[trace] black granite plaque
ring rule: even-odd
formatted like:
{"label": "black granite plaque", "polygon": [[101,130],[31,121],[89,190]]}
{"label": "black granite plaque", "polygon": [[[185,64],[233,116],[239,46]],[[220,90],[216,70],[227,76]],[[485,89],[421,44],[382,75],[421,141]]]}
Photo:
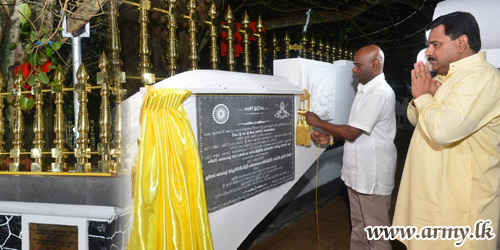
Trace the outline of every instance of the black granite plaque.
{"label": "black granite plaque", "polygon": [[29,223],[29,234],[30,250],[37,250],[41,249],[48,250],[78,250],[78,226],[57,225],[45,224]]}
{"label": "black granite plaque", "polygon": [[233,204],[294,179],[294,95],[198,95],[196,100],[197,104],[198,134],[198,144],[202,165],[209,213]]}

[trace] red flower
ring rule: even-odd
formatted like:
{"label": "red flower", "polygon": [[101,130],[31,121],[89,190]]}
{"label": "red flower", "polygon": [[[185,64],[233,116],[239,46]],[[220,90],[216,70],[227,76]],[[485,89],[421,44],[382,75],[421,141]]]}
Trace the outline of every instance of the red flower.
{"label": "red flower", "polygon": [[21,70],[24,76],[25,81],[32,72],[29,71],[31,71],[31,67],[28,62],[25,62],[25,63],[21,65],[14,68],[14,76],[16,76],[19,69],[20,70]]}
{"label": "red flower", "polygon": [[[35,73],[38,66],[33,67],[27,62],[25,62],[25,63],[21,65],[14,68],[14,77],[20,69],[22,73],[23,73],[25,81],[24,88],[29,91],[31,88],[31,86],[27,83],[26,82],[29,76]],[[41,71],[45,73],[49,72],[50,70],[49,66],[51,66],[51,60],[48,60],[47,62],[43,64],[40,68]]]}
{"label": "red flower", "polygon": [[40,67],[41,71],[46,73],[50,71],[49,65],[50,67],[51,65],[51,60],[49,60]]}
{"label": "red flower", "polygon": [[[236,57],[239,57],[242,52],[243,54],[243,46],[242,42],[243,37],[238,31],[234,31],[234,41],[235,53]],[[221,39],[220,43],[221,55],[223,57],[227,56],[227,42],[226,40],[227,34],[225,30],[223,30],[220,35]],[[255,34],[257,31],[256,27],[256,23],[255,21],[251,21],[249,27]],[[235,26],[236,25],[237,29],[241,29],[242,25],[240,22],[234,22]],[[256,41],[256,38],[252,35],[250,38],[251,41]],[[264,28],[263,32],[265,33],[266,31]],[[225,24],[225,21],[221,23]]]}

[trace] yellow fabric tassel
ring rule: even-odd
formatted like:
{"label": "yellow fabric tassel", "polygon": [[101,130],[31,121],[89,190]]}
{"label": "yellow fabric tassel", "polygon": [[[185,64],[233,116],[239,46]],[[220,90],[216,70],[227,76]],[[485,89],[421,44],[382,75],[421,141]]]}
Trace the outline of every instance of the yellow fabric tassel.
{"label": "yellow fabric tassel", "polygon": [[302,140],[304,140],[302,145],[307,146],[311,146],[311,141],[310,137],[311,131],[311,126],[307,125],[303,127],[303,135],[302,135],[304,139]]}
{"label": "yellow fabric tassel", "polygon": [[171,250],[175,249],[184,250],[212,250],[213,246],[209,223],[201,164],[196,142],[186,113],[182,105],[191,93],[187,90],[167,89],[149,89],[144,98],[142,109],[140,146],[136,162],[133,223],[131,228],[128,249],[139,250]]}

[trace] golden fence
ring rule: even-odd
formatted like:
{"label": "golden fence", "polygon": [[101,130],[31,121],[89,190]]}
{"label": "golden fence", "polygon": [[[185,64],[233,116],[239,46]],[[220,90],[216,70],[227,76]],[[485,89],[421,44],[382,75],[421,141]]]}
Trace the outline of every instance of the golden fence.
{"label": "golden fence", "polygon": [[[143,86],[154,84],[156,80],[155,75],[151,73],[152,64],[150,60],[151,53],[150,36],[148,31],[149,13],[155,10],[167,16],[169,32],[167,47],[168,76],[178,74],[179,45],[177,34],[177,23],[180,18],[187,20],[189,25],[189,70],[195,70],[199,68],[198,64],[199,60],[197,36],[197,24],[201,22],[210,26],[210,35],[209,52],[211,69],[218,70],[220,61],[219,55],[218,34],[219,27],[226,31],[227,52],[226,63],[230,71],[235,71],[237,60],[235,53],[235,32],[241,33],[243,42],[242,63],[245,72],[252,74],[251,45],[251,35],[255,37],[257,62],[255,72],[261,74],[266,74],[265,53],[271,50],[273,59],[278,59],[280,53],[284,54],[284,58],[290,58],[290,51],[296,51],[302,57],[331,63],[336,60],[347,59],[353,60],[353,51],[342,47],[337,47],[332,43],[320,39],[317,44],[315,38],[304,35],[299,43],[292,44],[287,31],[281,44],[274,34],[271,49],[266,47],[264,25],[260,15],[257,20],[255,33],[250,27],[250,19],[246,11],[241,19],[242,28],[238,29],[234,21],[234,16],[229,6],[224,16],[224,24],[218,19],[217,7],[213,3],[208,11],[209,20],[200,20],[196,13],[196,0],[187,0],[188,15],[181,14],[176,8],[177,0],[168,0],[168,9],[152,8],[149,0],[142,0],[138,3],[126,0],[120,1],[109,1],[109,58],[103,52],[99,61],[100,72],[97,73],[97,87],[88,83],[89,75],[84,64],[80,66],[77,75],[77,82],[73,88],[64,87],[65,76],[59,72],[55,74],[56,85],[46,90],[37,79],[31,91],[20,91],[24,81],[21,71],[15,76],[14,87],[11,92],[3,92],[6,83],[2,75],[0,74],[0,128],[0,156],[12,158],[7,171],[0,174],[26,174],[26,169],[21,160],[21,156],[30,156],[33,162],[30,169],[34,174],[67,175],[87,175],[91,174],[109,176],[123,171],[121,156],[125,153],[122,144],[122,130],[123,112],[120,104],[126,96],[125,84],[127,79],[140,79]],[[126,4],[136,6],[139,10],[139,62],[140,76],[128,76],[121,69],[122,62],[119,56],[121,46],[118,23],[118,4]],[[78,93],[79,108],[77,129],[79,136],[76,140],[76,147],[71,143],[72,139],[66,137],[67,125],[65,119],[63,94],[69,90]],[[18,101],[22,94],[31,94],[35,96],[36,109],[33,128],[34,135],[33,148],[24,150],[23,134],[25,130],[24,115]],[[96,150],[92,151],[89,146],[90,141],[95,139],[88,136],[89,131],[88,92],[100,90],[99,143]],[[43,115],[44,96],[53,95],[55,100],[54,129],[55,136],[54,147],[48,150],[44,147],[46,143],[43,136],[45,132],[43,119],[52,119]],[[14,96],[14,122],[11,133],[13,134],[12,148],[4,149],[5,127],[3,109],[6,96]],[[115,104],[114,129],[111,128],[112,122],[110,96],[115,96]],[[76,162],[70,167],[64,160],[70,155],[74,156]],[[53,162],[48,167],[43,164],[44,157],[51,157]],[[93,169],[89,160],[93,157],[98,157],[98,164]]]}

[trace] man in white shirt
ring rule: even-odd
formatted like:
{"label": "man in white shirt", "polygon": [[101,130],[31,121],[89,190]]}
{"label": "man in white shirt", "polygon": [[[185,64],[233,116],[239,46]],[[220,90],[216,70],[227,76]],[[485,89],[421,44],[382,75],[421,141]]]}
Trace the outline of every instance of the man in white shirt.
{"label": "man in white shirt", "polygon": [[320,145],[345,138],[343,165],[341,177],[348,188],[351,212],[351,220],[352,228],[350,244],[350,250],[378,249],[383,250],[391,249],[390,242],[385,240],[368,240],[364,228],[370,226],[390,226],[389,210],[391,205],[391,195],[393,188],[397,154],[394,140],[396,132],[395,95],[393,90],[387,83],[383,74],[384,54],[377,45],[369,45],[357,50],[354,60],[354,66],[352,70],[355,78],[359,83],[358,90],[351,109],[348,125],[340,125],[332,124],[322,120],[315,114],[311,112],[306,112],[306,120],[312,126],[319,128],[329,134],[312,131],[311,139]]}

